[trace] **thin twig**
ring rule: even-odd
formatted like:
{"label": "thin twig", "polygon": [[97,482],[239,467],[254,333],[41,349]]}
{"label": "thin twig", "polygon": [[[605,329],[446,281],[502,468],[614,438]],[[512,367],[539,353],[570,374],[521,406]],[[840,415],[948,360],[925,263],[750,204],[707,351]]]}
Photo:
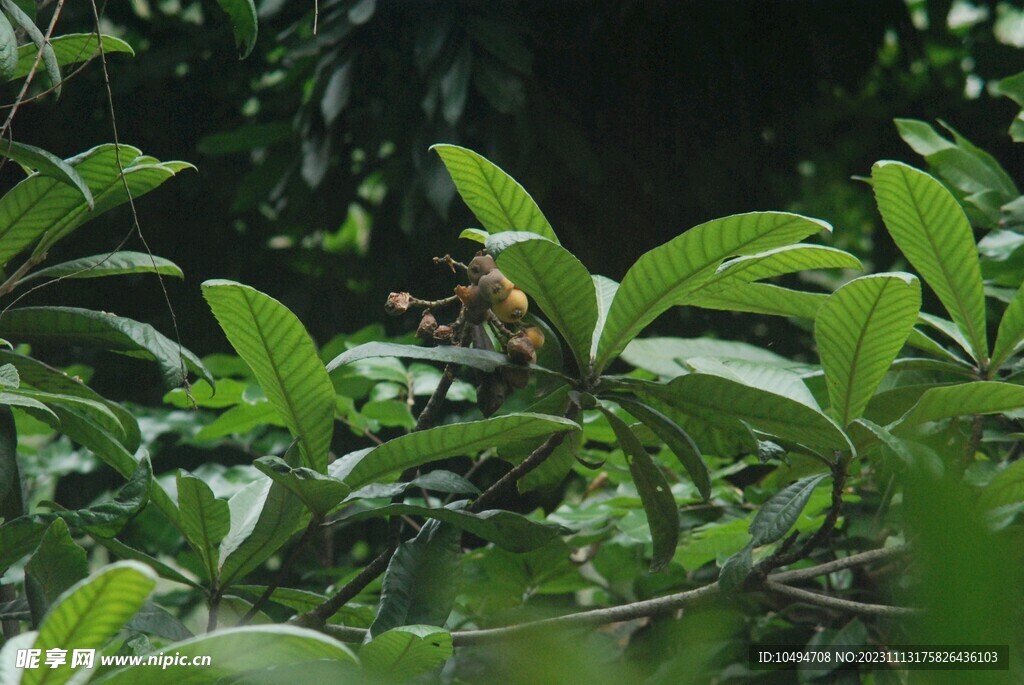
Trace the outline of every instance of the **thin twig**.
{"label": "thin twig", "polygon": [[95,0],[90,0],[94,18],[97,43],[107,97],[115,148],[115,158],[119,173],[128,201],[132,218],[132,226],[149,256],[170,316],[175,336],[183,385],[187,395],[196,406],[191,391],[191,385],[188,379],[188,372],[184,357],[177,317],[172,305],[164,280],[157,267],[154,256],[142,231],[134,201],[125,173],[121,158],[120,144],[111,84],[105,51],[103,45],[100,23],[100,17]]}
{"label": "thin twig", "polygon": [[770,591],[824,607],[857,614],[893,617],[906,617],[920,615],[921,609],[858,602],[834,597],[794,587],[766,579],[763,586]]}
{"label": "thin twig", "polygon": [[887,547],[871,550],[807,568],[787,571],[770,575],[771,579],[777,582],[786,583],[794,581],[808,579],[860,565],[865,565],[877,561],[886,559],[906,553],[909,549],[907,545],[898,545]]}
{"label": "thin twig", "polygon": [[[579,628],[651,617],[673,612],[720,594],[718,582],[700,588],[618,606],[582,611],[551,618],[496,628],[452,632],[453,642],[456,646],[480,644],[513,638],[544,628]],[[842,562],[844,568],[867,563],[895,554],[896,548],[887,548],[884,556],[875,550],[798,571],[769,576],[762,584],[747,591],[769,590],[821,606],[854,613],[898,617],[916,615],[921,610],[850,601],[795,588],[783,584],[776,579],[784,576],[789,579],[812,577],[835,571],[838,563]],[[340,640],[358,642],[365,638],[366,629],[329,625],[318,629]]]}
{"label": "thin twig", "polygon": [[4,138],[8,133],[14,118],[20,106],[24,101],[26,95],[41,60],[46,45],[49,44],[57,21],[63,8],[64,0],[58,0],[43,40],[42,49],[37,50],[37,54],[33,63],[32,69],[26,77],[22,87],[4,123],[0,129],[0,138]]}
{"label": "thin twig", "polygon": [[387,549],[366,566],[363,570],[336,593],[322,603],[305,613],[292,618],[289,623],[306,627],[321,629],[331,617],[381,574],[385,571],[398,546],[390,544]]}

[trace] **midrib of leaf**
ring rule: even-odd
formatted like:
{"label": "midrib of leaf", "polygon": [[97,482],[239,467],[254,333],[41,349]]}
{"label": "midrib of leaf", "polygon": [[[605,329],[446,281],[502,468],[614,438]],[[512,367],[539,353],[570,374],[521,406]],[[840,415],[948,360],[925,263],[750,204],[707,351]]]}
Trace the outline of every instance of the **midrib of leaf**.
{"label": "midrib of leaf", "polygon": [[[104,591],[111,581],[110,574],[106,574],[90,582],[87,587],[92,587],[93,583],[102,582],[102,584],[94,594],[92,601],[90,601],[86,611],[79,612],[75,618],[70,629],[65,636],[61,636],[62,640],[60,646],[74,644],[73,636],[76,635],[84,620],[92,614],[91,609],[95,602],[95,598],[101,596]],[[50,674],[54,673],[54,670],[46,670],[42,672],[41,680],[38,681],[38,685],[42,685],[46,683]],[[71,595],[67,598],[69,599],[75,595]]]}
{"label": "midrib of leaf", "polygon": [[498,201],[496,202],[501,212],[505,217],[509,225],[513,228],[517,228],[513,217],[509,214],[501,197],[500,193],[493,180],[497,173],[490,174],[481,162],[480,158],[474,155],[469,155],[473,162],[486,182],[488,187],[495,196]]}
{"label": "midrib of leaf", "polygon": [[[972,319],[969,315],[970,309],[966,307],[958,288],[951,288],[954,297],[969,331],[972,347],[978,344],[981,339]],[[939,253],[932,237],[931,231],[926,230],[928,246],[943,275],[948,283],[952,284],[953,280],[944,260]],[[921,225],[927,227],[928,225],[922,212],[916,196],[903,169],[899,168],[900,175]],[[975,350],[982,358],[977,361],[983,362],[988,350]]]}
{"label": "midrib of leaf", "polygon": [[891,283],[884,281],[882,287],[870,308],[867,316],[865,320],[865,325],[861,327],[854,350],[854,355],[851,365],[846,389],[844,393],[844,399],[843,418],[842,423],[843,427],[847,426],[849,422],[849,413],[854,383],[861,352],[869,324],[885,291]]}
{"label": "midrib of leaf", "polygon": [[306,450],[306,458],[310,466],[315,469],[314,458],[312,448],[307,439],[305,426],[300,423],[296,410],[277,365],[274,360],[269,344],[263,332],[263,328],[258,319],[255,311],[247,294],[243,292],[243,297],[255,324],[258,334],[269,359],[270,365],[290,415],[296,426],[296,430],[300,433],[299,438]]}
{"label": "midrib of leaf", "polygon": [[213,576],[217,576],[217,571],[214,567],[213,560],[210,552],[212,548],[212,541],[209,536],[209,530],[207,525],[207,518],[205,505],[203,497],[200,495],[196,497],[198,513],[199,513],[204,547],[203,554],[208,568]]}
{"label": "midrib of leaf", "polygon": [[[222,587],[228,587],[237,576],[240,569],[244,569],[257,554],[261,553],[262,548],[256,548],[250,550],[240,563],[236,563],[231,576],[227,578],[221,578]],[[288,504],[289,498],[287,496],[279,498],[278,505],[272,516],[273,525],[267,538],[273,538],[273,534],[282,527],[283,519],[283,514]],[[240,543],[238,547],[226,556],[221,562],[221,572],[224,566],[245,543],[249,541],[259,525],[263,515],[268,511],[264,508],[256,517],[256,521],[250,534]],[[266,506],[271,494],[268,488],[266,497],[263,501],[262,507]],[[275,484],[271,483],[271,489]],[[286,492],[287,495],[294,496]]]}
{"label": "midrib of leaf", "polygon": [[[667,306],[672,306],[671,302],[680,295],[673,295],[673,291],[682,284],[700,274],[729,255],[718,257],[709,260],[674,282],[672,286],[664,291],[660,297],[654,301],[654,305],[660,306],[667,300],[671,303]],[[613,350],[619,347],[622,340],[626,335],[625,330],[633,327],[637,321],[641,320],[643,316],[632,317],[630,325],[622,329],[615,339],[615,344],[607,348]],[[767,234],[760,234],[732,248],[731,253],[735,254],[762,238]],[[794,218],[773,228],[770,233],[783,230],[798,220]],[[601,361],[601,371],[611,359]],[[649,311],[657,307],[648,305],[644,311]],[[616,293],[616,297],[621,296],[621,283],[620,288]],[[698,284],[694,292],[705,284]],[[612,310],[608,310],[610,315]],[[614,308],[614,299],[612,305]]]}

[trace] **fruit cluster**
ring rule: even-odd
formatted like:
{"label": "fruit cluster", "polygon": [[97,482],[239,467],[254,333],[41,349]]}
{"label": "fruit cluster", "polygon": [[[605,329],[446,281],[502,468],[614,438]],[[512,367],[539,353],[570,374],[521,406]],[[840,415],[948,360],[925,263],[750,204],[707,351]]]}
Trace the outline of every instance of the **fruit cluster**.
{"label": "fruit cluster", "polygon": [[[446,265],[453,270],[458,266],[466,271],[469,284],[455,286],[454,296],[436,301],[421,300],[405,292],[390,293],[385,306],[386,312],[395,316],[404,314],[411,307],[424,307],[417,331],[419,339],[441,345],[471,346],[492,351],[495,345],[483,327],[489,325],[511,362],[527,367],[537,361],[537,352],[545,343],[543,332],[537,326],[519,327],[530,306],[526,293],[517,287],[498,269],[494,257],[481,251],[466,266],[448,257],[436,258],[435,262]],[[530,376],[527,368],[500,367],[497,373],[482,376],[478,388],[478,403],[483,413],[488,416],[500,407],[509,389],[525,387]],[[451,324],[440,324],[433,311],[456,303],[461,304],[458,316]]]}

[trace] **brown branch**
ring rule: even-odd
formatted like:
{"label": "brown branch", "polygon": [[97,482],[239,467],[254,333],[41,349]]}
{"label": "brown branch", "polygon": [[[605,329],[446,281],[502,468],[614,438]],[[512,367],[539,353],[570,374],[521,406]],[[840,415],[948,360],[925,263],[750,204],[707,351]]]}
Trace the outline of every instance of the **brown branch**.
{"label": "brown branch", "polygon": [[918,615],[923,611],[919,609],[858,602],[834,597],[790,586],[766,578],[763,585],[765,589],[786,596],[820,606],[856,614],[892,617],[906,617]]}
{"label": "brown branch", "polygon": [[[639,619],[670,613],[720,594],[720,588],[716,582],[699,588],[618,606],[583,611],[504,627],[452,632],[453,643],[457,646],[483,644],[516,637],[544,628],[578,628]],[[794,579],[810,578],[844,568],[865,564],[903,552],[905,548],[894,547],[866,552],[839,560],[796,571],[769,576],[761,586],[749,588],[748,592],[766,590],[820,606],[852,613],[900,618],[919,614],[922,610],[851,601],[792,587],[779,582],[780,578]],[[329,625],[318,628],[323,632],[342,641],[357,642],[365,639],[366,629]]]}
{"label": "brown branch", "polygon": [[972,422],[972,429],[970,437],[964,447],[963,456],[964,466],[968,465],[974,461],[974,457],[979,447],[983,437],[984,417],[981,415],[974,415]]}
{"label": "brown branch", "polygon": [[864,565],[877,561],[904,554],[909,550],[907,545],[897,545],[896,546],[880,548],[864,552],[821,564],[811,567],[781,572],[770,576],[773,581],[784,583],[808,579],[842,570],[860,565]]}
{"label": "brown branch", "polygon": [[[566,432],[560,432],[550,436],[523,461],[508,472],[486,490],[468,507],[468,511],[475,513],[485,510],[508,489],[513,488],[518,480],[545,462],[566,437]],[[574,418],[575,412],[570,410],[569,414],[566,418]]]}
{"label": "brown branch", "polygon": [[[9,640],[20,634],[20,626],[18,620],[6,619],[0,622],[0,629],[2,629],[2,635],[5,640]],[[0,587],[0,602],[10,602],[17,599],[17,593],[15,587],[10,584],[2,584]]]}
{"label": "brown branch", "polygon": [[358,595],[364,588],[385,571],[393,555],[397,549],[397,545],[391,544],[356,576],[344,586],[340,590],[318,606],[305,613],[292,618],[288,623],[311,628],[322,629],[328,620],[348,602]]}

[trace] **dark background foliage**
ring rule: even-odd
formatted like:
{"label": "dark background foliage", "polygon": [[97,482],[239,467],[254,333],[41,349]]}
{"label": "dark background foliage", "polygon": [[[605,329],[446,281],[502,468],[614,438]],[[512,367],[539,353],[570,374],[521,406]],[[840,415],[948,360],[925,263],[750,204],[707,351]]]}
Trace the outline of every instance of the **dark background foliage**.
{"label": "dark background foliage", "polygon": [[[464,256],[474,248],[455,236],[476,221],[460,203],[429,143],[456,142],[480,151],[513,174],[534,195],[569,248],[596,271],[619,279],[635,256],[700,222],[739,211],[788,208],[833,222],[836,244],[859,251],[879,268],[892,266],[894,251],[878,225],[868,188],[851,179],[880,158],[913,159],[891,124],[895,116],[945,119],[1016,172],[1021,166],[1004,132],[1015,105],[989,96],[981,84],[1019,69],[1019,51],[994,39],[995,6],[975,25],[949,29],[950,2],[843,2],[406,2],[321,2],[315,37],[311,3],[263,1],[259,43],[248,60],[238,61],[214,3],[115,3],[105,15],[138,49],[139,58],[110,57],[121,138],[162,159],[187,159],[200,167],[140,204],[140,221],[154,253],[172,255],[185,270],[186,282],[169,286],[185,344],[204,353],[224,347],[223,338],[199,300],[198,283],[209,277],[234,278],[274,294],[294,310],[320,341],[377,320],[385,294],[396,288],[443,294],[449,285],[428,258],[451,251]],[[87,69],[68,86],[62,102],[35,105],[18,120],[18,138],[68,156],[111,137],[100,69]],[[33,302],[103,300],[116,313],[142,317],[167,331],[170,319],[158,288],[93,281],[88,288],[65,284],[32,296]],[[685,312],[666,317],[655,325],[664,333],[784,340],[788,324],[769,321],[737,328],[731,316]],[[87,245],[116,245],[130,224],[123,210],[59,248],[71,256]],[[89,29],[88,7],[69,5],[62,25]]]}

